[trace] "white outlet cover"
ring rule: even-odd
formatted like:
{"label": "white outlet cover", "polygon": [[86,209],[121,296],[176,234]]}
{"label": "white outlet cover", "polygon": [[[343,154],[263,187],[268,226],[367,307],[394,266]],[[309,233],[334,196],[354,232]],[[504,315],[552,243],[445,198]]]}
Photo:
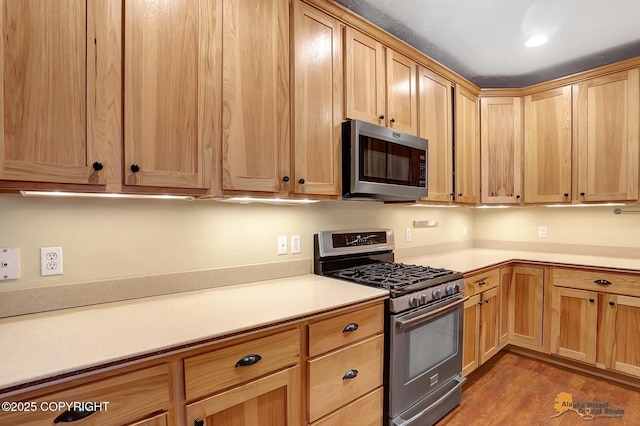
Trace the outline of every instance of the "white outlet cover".
{"label": "white outlet cover", "polygon": [[0,280],[16,279],[20,277],[19,258],[19,248],[0,248]]}
{"label": "white outlet cover", "polygon": [[41,253],[40,260],[41,272],[41,276],[63,275],[63,266],[62,247],[44,247],[40,249]]}
{"label": "white outlet cover", "polygon": [[277,237],[277,253],[278,255],[282,255],[287,254],[287,236],[285,235],[281,235]]}
{"label": "white outlet cover", "polygon": [[297,254],[301,252],[301,239],[300,235],[292,235],[291,238],[291,253],[293,254]]}
{"label": "white outlet cover", "polygon": [[405,231],[405,241],[410,243],[412,235],[411,234],[411,228],[406,228]]}

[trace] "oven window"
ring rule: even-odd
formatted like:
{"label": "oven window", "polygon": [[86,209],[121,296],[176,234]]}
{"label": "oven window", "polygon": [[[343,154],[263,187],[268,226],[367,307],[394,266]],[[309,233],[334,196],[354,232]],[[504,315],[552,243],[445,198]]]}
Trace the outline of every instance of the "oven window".
{"label": "oven window", "polygon": [[448,313],[435,318],[412,328],[405,333],[405,383],[410,381],[435,367],[458,353],[459,331],[459,311],[456,309]]}
{"label": "oven window", "polygon": [[360,180],[374,182],[424,187],[425,183],[424,170],[425,164],[425,151],[403,145],[366,136],[360,134]]}

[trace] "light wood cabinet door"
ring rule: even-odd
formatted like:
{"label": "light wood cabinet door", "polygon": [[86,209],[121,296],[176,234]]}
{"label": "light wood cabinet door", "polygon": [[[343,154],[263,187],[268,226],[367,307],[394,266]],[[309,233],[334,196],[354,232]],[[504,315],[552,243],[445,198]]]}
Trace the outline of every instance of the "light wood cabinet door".
{"label": "light wood cabinet door", "polygon": [[552,291],[551,330],[551,353],[590,364],[596,364],[596,340],[598,305],[598,294],[594,292],[554,287]]}
{"label": "light wood cabinet door", "polygon": [[412,60],[390,49],[386,49],[386,81],[387,103],[388,127],[404,132],[416,135],[418,134],[418,117],[417,110],[418,104],[417,100],[418,98],[416,86],[417,80],[417,64]]}
{"label": "light wood cabinet door", "polygon": [[638,199],[638,173],[640,132],[640,69],[633,69],[580,82],[574,86],[577,110],[575,126],[577,150],[577,176],[576,199],[583,202],[600,201],[625,201]]}
{"label": "light wood cabinet door", "polygon": [[479,357],[480,364],[484,363],[499,351],[500,347],[499,324],[499,314],[500,310],[499,295],[499,288],[493,288],[482,293],[480,311],[480,346]]}
{"label": "light wood cabinet door", "polygon": [[455,124],[456,128],[454,146],[455,153],[454,190],[456,203],[475,205],[479,202],[478,194],[480,189],[479,174],[480,153],[479,148],[479,134],[478,105],[477,96],[457,85],[455,106],[456,116]]}
{"label": "light wood cabinet door", "polygon": [[598,365],[624,373],[640,377],[640,298],[635,297],[601,294],[598,327]]}
{"label": "light wood cabinet door", "polygon": [[529,95],[524,98],[524,203],[571,203],[572,151],[572,99],[570,86],[563,87]]}
{"label": "light wood cabinet door", "polygon": [[421,66],[418,70],[418,93],[419,105],[418,124],[419,136],[428,140],[428,159],[427,172],[428,194],[426,201],[450,202],[454,199],[453,188],[453,170],[452,111],[452,86],[451,82]]}
{"label": "light wood cabinet door", "polygon": [[220,62],[220,52],[215,43],[219,42],[220,2],[185,0],[162,2],[139,0],[124,0],[124,8],[124,181],[125,185],[206,189],[211,186],[210,173],[213,157],[212,146],[219,126],[216,105],[219,99],[214,81],[216,69]]}
{"label": "light wood cabinet door", "polygon": [[294,425],[301,425],[300,414],[301,400],[300,391],[300,367],[296,366],[231,389],[187,406],[187,425],[194,425],[196,420],[201,419],[205,426],[258,425],[271,426]]}
{"label": "light wood cabinet door", "polygon": [[521,97],[500,97],[498,98],[484,98],[480,100],[481,134],[481,183],[482,203],[491,204],[520,204],[522,200],[522,119]]}
{"label": "light wood cabinet door", "polygon": [[462,375],[466,376],[479,366],[479,345],[480,323],[481,299],[481,295],[477,294],[469,298],[464,304],[463,344]]}
{"label": "light wood cabinet door", "polygon": [[350,119],[357,119],[380,125],[387,126],[385,90],[385,68],[384,49],[381,43],[370,37],[348,26],[345,33],[345,91],[346,117]]}
{"label": "light wood cabinet door", "polygon": [[222,184],[223,190],[235,190],[277,193],[288,193],[290,189],[290,172],[289,43],[289,0],[227,0],[223,2],[223,26],[222,43],[224,51],[222,66],[222,147],[223,167]]}
{"label": "light wood cabinet door", "polygon": [[62,2],[38,0],[1,0],[0,5],[0,154],[0,180],[103,185],[107,184],[107,168],[114,166],[112,159],[120,163],[119,154],[112,157],[107,144],[119,142],[119,128],[119,87],[110,88],[107,74],[120,66],[120,57],[108,54],[114,45],[119,48],[119,28],[112,28],[112,14],[119,15],[119,7],[106,0],[73,0]]}
{"label": "light wood cabinet door", "polygon": [[508,309],[509,321],[509,340],[517,343],[521,346],[539,349],[543,344],[544,290],[544,268],[539,268],[515,266],[513,270],[509,291],[509,305]]}
{"label": "light wood cabinet door", "polygon": [[292,138],[294,157],[293,179],[295,193],[304,194],[341,195],[341,124],[344,116],[343,109],[342,27],[337,20],[299,1],[295,1],[293,5],[294,9],[294,51],[294,78],[292,119],[294,124]]}
{"label": "light wood cabinet door", "polygon": [[509,329],[508,304],[509,296],[509,288],[513,271],[512,267],[504,267],[499,270],[500,276],[499,291],[500,315],[499,313],[500,321],[500,325],[499,329],[500,337],[500,347],[503,348],[508,343]]}

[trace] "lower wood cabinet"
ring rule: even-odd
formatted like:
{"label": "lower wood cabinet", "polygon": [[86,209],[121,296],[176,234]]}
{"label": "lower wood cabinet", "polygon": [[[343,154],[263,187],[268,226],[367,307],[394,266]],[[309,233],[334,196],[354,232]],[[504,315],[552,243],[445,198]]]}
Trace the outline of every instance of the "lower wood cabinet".
{"label": "lower wood cabinet", "polygon": [[635,277],[627,274],[605,273],[595,271],[554,268],[553,275],[554,284],[552,296],[551,331],[551,353],[602,368],[640,377],[640,297],[636,296],[640,290]]}
{"label": "lower wood cabinet", "polygon": [[532,349],[540,350],[544,345],[543,335],[545,304],[544,306],[545,296],[544,268],[536,267],[514,266],[508,292],[508,323],[509,327],[508,338],[509,342]]}
{"label": "lower wood cabinet", "polygon": [[270,375],[231,389],[187,406],[187,425],[201,426],[262,425],[268,426],[295,425],[300,424],[300,368],[296,366]]}

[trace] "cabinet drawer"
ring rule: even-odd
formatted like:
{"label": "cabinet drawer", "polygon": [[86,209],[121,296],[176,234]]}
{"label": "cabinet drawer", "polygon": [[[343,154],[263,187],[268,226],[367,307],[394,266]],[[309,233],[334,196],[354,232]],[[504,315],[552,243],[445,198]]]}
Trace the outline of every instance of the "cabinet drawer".
{"label": "cabinet drawer", "polygon": [[625,274],[561,268],[553,268],[553,285],[559,287],[572,288],[598,292],[640,297],[640,276],[635,276],[631,274]]}
{"label": "cabinet drawer", "polygon": [[7,398],[7,401],[19,401],[33,403],[36,411],[0,412],[0,423],[4,426],[24,425],[33,426],[49,426],[54,423],[54,419],[65,412],[66,408],[58,409],[48,404],[60,402],[107,402],[106,407],[80,420],[74,421],[73,425],[84,426],[118,426],[149,418],[153,414],[167,410],[169,406],[169,390],[170,384],[168,370],[164,364],[83,385],[40,397],[22,401],[19,396]]}
{"label": "cabinet drawer", "polygon": [[[298,328],[271,335],[208,353],[184,359],[186,400],[190,401],[210,395],[217,391],[295,364],[299,363],[300,339]],[[243,366],[236,366],[242,359],[251,355],[259,355],[261,359],[252,364]]]}
{"label": "cabinet drawer", "polygon": [[379,426],[383,415],[383,388],[381,387],[373,391],[358,399],[339,410],[313,424],[312,426]]}
{"label": "cabinet drawer", "polygon": [[[381,386],[382,382],[383,340],[383,335],[378,335],[363,341],[309,361],[308,369],[309,401],[308,420],[312,422],[369,392]],[[346,378],[346,373],[358,371],[354,378]]]}
{"label": "cabinet drawer", "polygon": [[366,338],[383,332],[383,318],[384,310],[383,305],[380,305],[349,313],[308,325],[309,341],[308,357],[313,357],[356,342]]}
{"label": "cabinet drawer", "polygon": [[465,295],[471,296],[496,287],[498,286],[500,277],[499,269],[495,269],[482,274],[476,274],[464,279],[465,291]]}

